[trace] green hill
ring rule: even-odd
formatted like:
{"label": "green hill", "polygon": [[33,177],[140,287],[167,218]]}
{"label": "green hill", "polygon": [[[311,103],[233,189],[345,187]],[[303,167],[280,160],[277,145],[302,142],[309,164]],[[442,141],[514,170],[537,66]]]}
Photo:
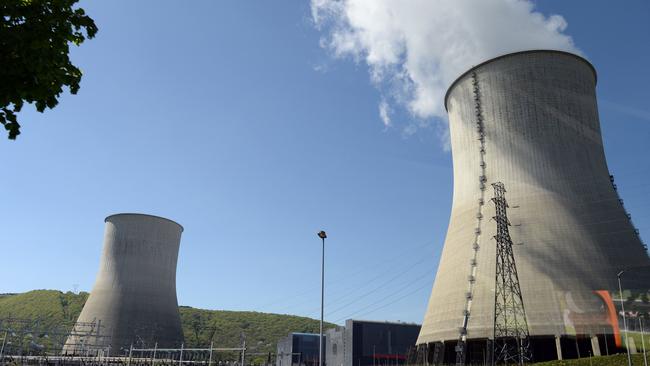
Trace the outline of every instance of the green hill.
{"label": "green hill", "polygon": [[63,293],[59,291],[47,290],[38,290],[20,294],[4,294],[0,295],[0,320],[9,318],[28,319],[33,322],[30,326],[46,329],[50,329],[71,324],[75,321],[81,310],[88,296],[88,293],[75,294],[71,292]]}
{"label": "green hill", "polygon": [[[185,337],[186,347],[207,346],[213,341],[215,347],[239,347],[242,332],[246,337],[247,347],[251,353],[275,352],[277,340],[291,332],[319,332],[319,320],[297,316],[244,311],[205,310],[185,306],[179,307]],[[69,327],[77,318],[89,294],[82,292],[78,294],[53,290],[36,290],[19,294],[0,294],[0,320],[10,318],[28,319],[40,329],[53,329],[59,327]],[[326,327],[333,327],[335,324],[326,323]]]}

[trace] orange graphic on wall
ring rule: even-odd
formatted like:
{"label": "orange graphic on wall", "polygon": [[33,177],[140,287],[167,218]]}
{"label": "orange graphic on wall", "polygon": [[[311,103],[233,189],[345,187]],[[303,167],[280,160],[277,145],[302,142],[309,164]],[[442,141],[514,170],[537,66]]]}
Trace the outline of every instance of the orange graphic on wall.
{"label": "orange graphic on wall", "polygon": [[619,329],[618,318],[616,309],[610,294],[607,290],[599,290],[594,292],[601,297],[606,306],[607,320],[611,326],[613,331],[616,347],[622,347],[621,335]]}

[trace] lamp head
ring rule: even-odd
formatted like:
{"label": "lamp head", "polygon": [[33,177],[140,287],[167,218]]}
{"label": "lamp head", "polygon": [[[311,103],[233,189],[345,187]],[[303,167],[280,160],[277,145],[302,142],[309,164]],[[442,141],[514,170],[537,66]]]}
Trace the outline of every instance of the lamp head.
{"label": "lamp head", "polygon": [[327,238],[327,236],[325,232],[326,231],[322,231],[322,230],[317,234],[319,238],[323,239]]}

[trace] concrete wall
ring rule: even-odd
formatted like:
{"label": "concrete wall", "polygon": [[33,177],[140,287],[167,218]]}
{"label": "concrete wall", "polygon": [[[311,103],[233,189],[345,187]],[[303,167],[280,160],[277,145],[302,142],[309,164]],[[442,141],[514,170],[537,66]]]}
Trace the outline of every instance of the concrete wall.
{"label": "concrete wall", "polygon": [[79,322],[95,322],[100,325],[98,336],[82,339],[73,336],[68,339],[63,351],[72,352],[81,350],[79,344],[84,342],[92,347],[110,347],[112,355],[122,353],[119,348],[129,348],[132,343],[136,347],[153,347],[156,341],[159,347],[180,347],[183,337],[176,294],[176,268],[181,235],[183,228],[178,224],[168,219],[142,214],[120,214],[107,217],[105,230],[103,250],[98,273],[94,287],[78,319]]}
{"label": "concrete wall", "polygon": [[346,346],[343,359],[343,366],[354,366],[354,354],[353,356],[354,348],[354,325],[353,327],[355,321],[352,319],[347,319],[345,323],[345,330],[343,334],[343,341]]}
{"label": "concrete wall", "polygon": [[[515,243],[514,252],[531,335],[549,335],[602,333],[604,323],[600,299],[592,291],[615,289],[616,272],[625,267],[650,265],[648,256],[627,217],[610,180],[602,143],[595,91],[596,75],[589,63],[575,55],[551,51],[532,51],[503,56],[480,65],[461,77],[450,89],[447,99],[453,160],[454,182],[453,202],[447,236],[418,343],[458,339],[465,310],[470,309],[468,338],[492,337],[494,306],[495,258],[495,231],[493,192],[490,183],[500,181],[505,184],[509,205],[510,233]],[[478,130],[476,111],[478,103],[483,121],[483,144]],[[627,282],[627,287],[647,285],[648,277],[637,272],[638,283]],[[478,82],[478,101],[475,100],[473,78]],[[469,274],[474,274],[475,282],[469,283]],[[467,300],[468,290],[473,299]]]}
{"label": "concrete wall", "polygon": [[293,366],[292,358],[293,346],[293,333],[291,333],[286,337],[280,339],[277,344],[277,349],[276,366]]}
{"label": "concrete wall", "polygon": [[345,330],[346,331],[345,327],[337,327],[333,329],[328,329],[326,332],[326,354],[327,366],[344,366],[344,356],[346,353]]}

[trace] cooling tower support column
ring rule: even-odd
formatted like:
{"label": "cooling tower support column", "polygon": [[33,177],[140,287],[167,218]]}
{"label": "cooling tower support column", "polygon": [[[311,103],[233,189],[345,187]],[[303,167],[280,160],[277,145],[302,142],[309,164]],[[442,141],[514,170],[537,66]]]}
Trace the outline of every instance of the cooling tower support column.
{"label": "cooling tower support column", "polygon": [[103,251],[95,284],[77,321],[101,324],[101,336],[81,338],[73,333],[67,340],[63,349],[63,353],[105,354],[109,349],[111,354],[120,355],[132,345],[137,348],[150,348],[157,344],[157,348],[172,348],[179,347],[183,341],[183,336],[176,294],[176,268],[181,235],[183,227],[175,222],[161,217],[139,214],[117,214],[106,218]]}
{"label": "cooling tower support column", "polygon": [[529,333],[513,250],[513,244],[509,232],[510,223],[507,216],[507,209],[508,205],[505,196],[506,191],[503,183],[498,182],[493,184],[494,190],[494,201],[496,214],[493,218],[497,224],[497,234],[493,237],[496,241],[495,301],[493,340],[493,355],[495,364],[502,362],[507,364],[515,362],[522,365],[531,361],[531,355],[529,341]]}
{"label": "cooling tower support column", "polygon": [[557,357],[558,360],[562,360],[563,358],[561,345],[561,341],[560,336],[556,335],[555,338],[555,342]]}

